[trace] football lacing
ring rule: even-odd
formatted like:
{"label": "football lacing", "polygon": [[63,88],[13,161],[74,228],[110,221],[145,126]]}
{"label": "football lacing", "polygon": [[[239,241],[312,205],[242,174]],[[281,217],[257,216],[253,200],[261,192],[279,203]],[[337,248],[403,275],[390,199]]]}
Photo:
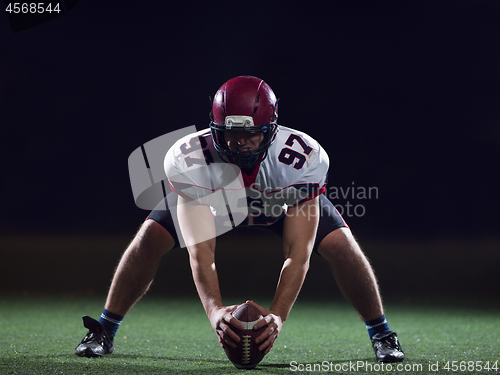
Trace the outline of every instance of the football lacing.
{"label": "football lacing", "polygon": [[242,338],[242,361],[245,365],[246,364],[250,362],[250,342],[251,336],[249,335],[244,335]]}

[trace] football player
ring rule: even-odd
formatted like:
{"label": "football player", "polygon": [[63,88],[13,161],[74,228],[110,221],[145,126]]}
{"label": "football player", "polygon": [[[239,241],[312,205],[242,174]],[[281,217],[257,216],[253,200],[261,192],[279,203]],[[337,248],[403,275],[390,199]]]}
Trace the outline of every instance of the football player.
{"label": "football player", "polygon": [[213,329],[223,347],[235,347],[239,339],[230,326],[241,328],[231,314],[237,306],[224,306],[220,292],[214,256],[217,235],[233,228],[259,226],[279,235],[283,240],[284,262],[270,309],[255,304],[265,317],[254,328],[267,325],[267,329],[256,340],[260,350],[269,353],[300,291],[308,269],[311,252],[316,252],[328,261],[341,292],[353,306],[366,325],[377,360],[381,362],[401,362],[405,357],[396,334],[390,330],[385,316],[376,279],[370,264],[358,245],[345,221],[324,194],[329,166],[328,155],[316,140],[304,133],[278,124],[278,101],[270,86],[261,79],[250,76],[240,76],[229,80],[220,87],[213,100],[210,127],[182,138],[170,148],[165,157],[165,170],[173,192],[166,199],[168,204],[163,203],[152,211],[125,252],[116,270],[99,322],[85,315],[83,324],[89,331],[76,349],[76,355],[92,357],[112,353],[114,336],[123,318],[148,289],[163,255],[174,247],[187,246],[192,271],[197,290]]}

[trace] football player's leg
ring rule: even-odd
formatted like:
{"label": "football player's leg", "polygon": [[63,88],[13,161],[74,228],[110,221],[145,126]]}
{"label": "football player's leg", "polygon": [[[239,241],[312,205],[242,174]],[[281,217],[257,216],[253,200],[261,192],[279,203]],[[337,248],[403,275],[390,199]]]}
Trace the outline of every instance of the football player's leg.
{"label": "football player's leg", "polygon": [[76,348],[75,353],[79,356],[94,357],[112,353],[114,349],[114,337],[124,317],[134,305],[147,291],[153,280],[162,257],[171,249],[179,245],[172,219],[169,210],[154,209],[151,213],[123,254],[113,278],[104,309],[98,321],[87,316],[83,317],[84,326],[89,330],[87,334]]}
{"label": "football player's leg", "polygon": [[350,230],[345,227],[336,229],[328,234],[321,242],[318,247],[318,251],[329,263],[336,281],[343,295],[353,306],[364,321],[368,321],[379,318],[383,315],[383,309],[377,282],[373,271],[371,265],[353,237]]}
{"label": "football player's leg", "polygon": [[355,240],[348,226],[340,214],[326,196],[321,195],[319,200],[320,206],[320,221],[318,226],[316,242],[314,250],[324,257],[329,263],[336,281],[343,295],[354,307],[364,321],[375,319],[383,315],[382,304],[376,278],[369,262]]}
{"label": "football player's leg", "polygon": [[[105,310],[122,317],[126,315],[137,301],[147,292],[153,280],[162,257],[170,250],[179,245],[171,212],[166,198],[149,215],[124,253],[117,267],[108,295],[105,306]],[[176,204],[176,194],[170,193],[168,200],[175,199],[171,203]]]}
{"label": "football player's leg", "polygon": [[105,305],[105,309],[115,314],[123,316],[127,314],[133,306],[148,290],[153,280],[162,257],[171,249],[174,247],[175,241],[173,237],[164,227],[154,220],[148,219],[141,227],[136,235],[124,253],[118,265],[114,276],[111,285]]}
{"label": "football player's leg", "polygon": [[345,297],[353,306],[366,325],[377,360],[381,362],[399,362],[404,360],[405,356],[402,350],[395,332],[390,331],[389,326],[385,317],[377,281],[372,268],[368,260],[353,237],[351,232],[338,212],[323,195],[320,199],[321,216],[317,234],[317,241],[315,250],[328,260],[340,290]]}

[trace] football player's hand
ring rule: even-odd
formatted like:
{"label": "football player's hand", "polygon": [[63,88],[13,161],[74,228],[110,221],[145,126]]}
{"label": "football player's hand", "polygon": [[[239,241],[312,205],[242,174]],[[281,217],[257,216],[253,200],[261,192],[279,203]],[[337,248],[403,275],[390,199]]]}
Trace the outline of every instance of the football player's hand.
{"label": "football player's hand", "polygon": [[235,348],[240,340],[239,336],[231,329],[231,325],[232,326],[238,329],[243,329],[243,325],[230,314],[240,305],[235,305],[231,306],[226,306],[219,308],[214,309],[209,317],[210,322],[213,329],[217,335],[220,343],[223,348],[230,347]]}
{"label": "football player's hand", "polygon": [[283,322],[280,316],[276,314],[271,311],[266,309],[252,301],[246,301],[249,303],[254,305],[261,313],[264,317],[257,323],[256,323],[253,329],[257,330],[266,325],[268,326],[263,333],[258,337],[256,339],[256,344],[259,344],[259,350],[264,352],[265,355],[270,351],[273,346],[275,341],[281,330]]}

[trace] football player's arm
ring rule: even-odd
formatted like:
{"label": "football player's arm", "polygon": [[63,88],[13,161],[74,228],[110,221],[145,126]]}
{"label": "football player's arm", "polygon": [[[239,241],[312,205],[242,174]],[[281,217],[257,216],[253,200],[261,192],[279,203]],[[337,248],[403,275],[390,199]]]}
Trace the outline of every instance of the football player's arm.
{"label": "football player's arm", "polygon": [[285,260],[281,272],[274,298],[272,304],[268,313],[262,321],[256,324],[255,330],[268,323],[268,328],[256,341],[261,344],[259,348],[267,353],[272,348],[273,344],[281,329],[283,323],[287,318],[290,311],[299,293],[302,286],[309,267],[309,262],[313,247],[317,228],[319,220],[319,199],[316,197],[288,209],[286,217],[284,218],[283,243]]}
{"label": "football player's arm", "polygon": [[237,306],[223,306],[215,263],[215,230],[214,219],[209,207],[192,201],[188,202],[186,198],[179,196],[177,210],[179,225],[189,253],[190,263],[195,284],[202,303],[213,328],[217,335],[222,346],[229,345],[235,347],[240,338],[231,330],[229,323],[240,329],[244,327],[230,314]]}

